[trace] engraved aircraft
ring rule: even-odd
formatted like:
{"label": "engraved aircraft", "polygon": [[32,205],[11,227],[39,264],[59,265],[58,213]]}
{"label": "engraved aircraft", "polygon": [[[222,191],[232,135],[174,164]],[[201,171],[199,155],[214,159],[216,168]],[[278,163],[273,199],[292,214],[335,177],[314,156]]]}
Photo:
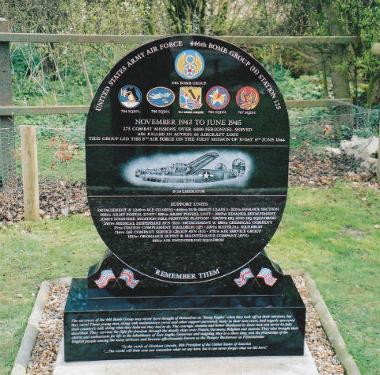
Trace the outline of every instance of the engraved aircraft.
{"label": "engraved aircraft", "polygon": [[219,163],[212,168],[203,168],[220,156],[217,152],[209,152],[194,160],[189,163],[175,163],[167,167],[148,169],[137,169],[135,172],[135,176],[146,181],[162,183],[203,183],[219,181],[241,177],[245,174],[246,168],[246,164],[244,160],[240,158],[233,160],[231,169],[228,169],[225,164]]}

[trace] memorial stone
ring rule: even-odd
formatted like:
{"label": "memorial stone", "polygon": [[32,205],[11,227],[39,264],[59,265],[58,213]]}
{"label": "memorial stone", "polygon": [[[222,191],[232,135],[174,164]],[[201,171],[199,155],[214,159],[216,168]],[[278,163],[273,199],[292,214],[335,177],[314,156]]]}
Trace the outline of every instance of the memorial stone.
{"label": "memorial stone", "polygon": [[201,356],[304,355],[305,307],[290,277],[285,275],[266,255],[265,248],[279,225],[286,204],[289,154],[289,122],[284,99],[272,78],[256,60],[236,46],[214,38],[191,35],[169,37],[146,44],[131,52],[115,65],[100,86],[91,105],[86,125],[86,157],[88,201],[95,226],[107,248],[104,258],[90,269],[87,279],[73,279],[64,315],[66,361],[136,358]]}

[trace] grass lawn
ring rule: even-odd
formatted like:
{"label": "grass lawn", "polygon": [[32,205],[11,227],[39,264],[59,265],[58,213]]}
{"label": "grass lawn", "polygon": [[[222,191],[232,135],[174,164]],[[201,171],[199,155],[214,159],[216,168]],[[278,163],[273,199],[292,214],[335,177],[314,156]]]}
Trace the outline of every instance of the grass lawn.
{"label": "grass lawn", "polygon": [[[377,190],[362,188],[353,188],[342,184],[330,189],[311,189],[295,188],[291,189],[288,204],[280,227],[268,249],[271,256],[286,269],[305,269],[312,275],[337,323],[350,351],[359,365],[363,375],[378,375],[380,366],[380,340],[377,333],[380,323],[380,295],[378,281],[380,266],[380,196]],[[16,354],[40,283],[46,279],[64,276],[84,276],[89,266],[98,260],[104,248],[90,218],[78,215],[67,218],[43,221],[31,224],[23,223],[0,229],[1,258],[0,299],[0,374],[8,374]]]}

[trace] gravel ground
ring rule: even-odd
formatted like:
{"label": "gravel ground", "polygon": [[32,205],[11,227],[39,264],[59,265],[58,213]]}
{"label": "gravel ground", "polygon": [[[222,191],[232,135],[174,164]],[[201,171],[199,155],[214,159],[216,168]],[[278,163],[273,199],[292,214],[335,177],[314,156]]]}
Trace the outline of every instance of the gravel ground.
{"label": "gravel ground", "polygon": [[27,375],[49,375],[53,373],[54,366],[58,352],[60,343],[63,336],[63,313],[67,296],[69,289],[69,287],[57,283],[53,283],[51,286],[48,301],[45,307],[43,315],[39,325],[40,332],[37,338],[27,370]]}
{"label": "gravel ground", "polygon": [[320,375],[344,375],[344,370],[337,357],[324,331],[316,311],[313,306],[304,280],[302,276],[292,276],[298,290],[305,304],[307,313],[306,326],[306,341],[318,369]]}
{"label": "gravel ground", "polygon": [[[68,287],[57,284],[52,284],[48,302],[45,308],[40,327],[40,333],[38,336],[27,371],[27,375],[47,375],[52,374],[59,347],[63,334],[63,311],[68,291]],[[310,299],[304,280],[301,276],[292,276],[305,303],[307,311],[306,334],[306,341],[314,359],[320,375],[343,375],[344,371],[335,354],[324,332],[319,319]]]}

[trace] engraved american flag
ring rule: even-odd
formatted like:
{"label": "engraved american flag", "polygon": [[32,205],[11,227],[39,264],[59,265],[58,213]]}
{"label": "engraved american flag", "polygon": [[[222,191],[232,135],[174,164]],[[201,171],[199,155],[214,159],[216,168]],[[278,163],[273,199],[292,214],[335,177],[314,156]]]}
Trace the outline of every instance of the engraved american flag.
{"label": "engraved american flag", "polygon": [[241,270],[239,278],[234,279],[235,283],[240,287],[244,286],[250,278],[254,278],[254,276],[250,268],[247,267],[242,270]]}
{"label": "engraved american flag", "polygon": [[263,267],[257,275],[256,277],[258,278],[262,278],[263,279],[265,284],[269,286],[273,286],[276,283],[277,279],[272,275],[272,271],[270,269],[266,268]]}
{"label": "engraved american flag", "polygon": [[102,271],[99,278],[96,280],[95,281],[96,285],[100,288],[105,288],[111,280],[115,280],[116,278],[112,270],[111,269],[107,269]]}
{"label": "engraved american flag", "polygon": [[133,289],[134,288],[136,287],[139,282],[139,280],[135,279],[134,274],[130,269],[123,269],[123,270],[119,276],[119,280],[120,279],[125,281],[127,286]]}

